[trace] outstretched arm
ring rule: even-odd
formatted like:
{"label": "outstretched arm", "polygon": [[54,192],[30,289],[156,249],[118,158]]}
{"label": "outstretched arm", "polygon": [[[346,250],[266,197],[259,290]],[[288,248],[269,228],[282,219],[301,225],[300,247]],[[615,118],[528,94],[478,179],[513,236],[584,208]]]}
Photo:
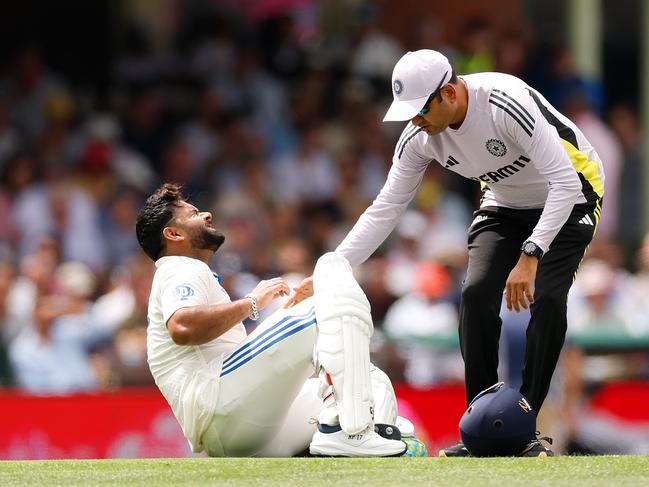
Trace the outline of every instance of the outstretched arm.
{"label": "outstretched arm", "polygon": [[[423,157],[417,148],[423,141],[416,137],[420,132],[414,125],[408,124],[396,148],[392,165],[383,188],[370,206],[365,211],[345,238],[335,250],[342,255],[354,266],[360,264],[366,260],[391,233],[405,209],[416,193],[431,158]],[[293,294],[283,307],[290,307],[313,295],[313,276],[309,276],[293,289]]]}
{"label": "outstretched arm", "polygon": [[385,184],[371,206],[366,209],[349,233],[335,250],[340,253],[354,266],[362,263],[372,254],[394,229],[405,209],[416,193],[428,165],[429,160],[421,160],[406,150],[399,159],[396,154]]}

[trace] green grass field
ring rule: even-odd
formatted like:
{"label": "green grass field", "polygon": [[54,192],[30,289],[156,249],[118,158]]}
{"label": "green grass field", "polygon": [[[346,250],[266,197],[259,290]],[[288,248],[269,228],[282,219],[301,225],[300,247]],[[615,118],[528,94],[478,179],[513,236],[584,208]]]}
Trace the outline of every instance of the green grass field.
{"label": "green grass field", "polygon": [[423,458],[355,459],[322,459],[306,458],[284,459],[206,459],[95,460],[39,461],[0,461],[0,486],[154,486],[254,485],[327,486],[366,485],[370,487],[419,485],[489,487],[505,487],[522,484],[526,487],[587,486],[640,487],[649,485],[649,457],[631,456],[600,456],[596,457],[559,457],[542,460],[533,458],[451,459]]}

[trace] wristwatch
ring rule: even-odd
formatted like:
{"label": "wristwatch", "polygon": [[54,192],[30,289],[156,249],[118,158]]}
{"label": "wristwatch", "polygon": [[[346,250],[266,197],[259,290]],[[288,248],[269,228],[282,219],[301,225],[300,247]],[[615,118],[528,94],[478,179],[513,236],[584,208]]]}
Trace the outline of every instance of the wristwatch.
{"label": "wristwatch", "polygon": [[258,320],[260,315],[259,314],[257,303],[257,299],[253,296],[249,294],[244,297],[250,299],[251,302],[252,312],[249,318],[254,321]]}
{"label": "wristwatch", "polygon": [[528,240],[524,242],[521,248],[522,252],[529,256],[537,257],[539,260],[543,257],[544,253],[542,249],[534,242]]}

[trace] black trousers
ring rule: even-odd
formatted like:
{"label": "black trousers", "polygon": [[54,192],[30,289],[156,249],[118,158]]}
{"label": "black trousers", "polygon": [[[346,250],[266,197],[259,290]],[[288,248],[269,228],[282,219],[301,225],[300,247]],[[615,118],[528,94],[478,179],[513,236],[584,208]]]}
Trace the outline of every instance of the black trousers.
{"label": "black trousers", "polygon": [[[459,335],[461,350],[465,365],[465,383],[467,404],[481,391],[497,382],[498,352],[502,321],[499,315],[505,284],[510,272],[518,261],[522,244],[529,236],[540,218],[542,209],[521,210],[493,207],[477,210],[468,237],[469,261],[467,275],[463,285],[460,309]],[[539,263],[534,288],[534,303],[531,307],[531,317],[528,327],[521,393],[526,396],[537,413],[546,397],[565,337],[567,326],[567,295],[579,265],[594,234],[601,207],[595,203],[577,205]]]}

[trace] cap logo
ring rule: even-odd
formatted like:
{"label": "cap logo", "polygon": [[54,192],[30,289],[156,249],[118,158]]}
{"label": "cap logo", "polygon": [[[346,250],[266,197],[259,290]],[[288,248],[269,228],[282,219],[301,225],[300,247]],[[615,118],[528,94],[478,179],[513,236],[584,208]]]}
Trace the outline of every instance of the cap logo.
{"label": "cap logo", "polygon": [[395,79],[393,83],[393,90],[395,95],[399,95],[402,93],[403,89],[403,84],[401,80]]}

